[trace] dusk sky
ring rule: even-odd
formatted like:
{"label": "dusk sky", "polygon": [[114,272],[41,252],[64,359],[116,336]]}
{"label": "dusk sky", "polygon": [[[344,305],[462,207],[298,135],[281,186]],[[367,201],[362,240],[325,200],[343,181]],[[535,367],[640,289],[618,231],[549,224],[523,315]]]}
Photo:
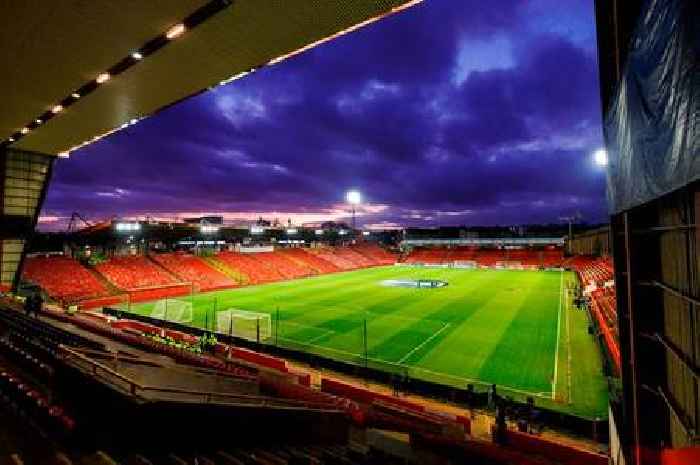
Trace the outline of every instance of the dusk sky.
{"label": "dusk sky", "polygon": [[212,91],[190,99],[58,161],[41,220],[41,229],[61,229],[74,210],[94,221],[114,216],[170,218],[204,214],[220,214],[232,222],[262,217],[296,222],[348,219],[344,193],[354,187],[362,192],[366,203],[358,210],[358,224],[370,227],[392,226],[481,225],[558,222],[560,217],[580,212],[586,222],[605,221],[604,172],[592,164],[591,153],[602,146],[593,0],[427,0],[420,5]]}

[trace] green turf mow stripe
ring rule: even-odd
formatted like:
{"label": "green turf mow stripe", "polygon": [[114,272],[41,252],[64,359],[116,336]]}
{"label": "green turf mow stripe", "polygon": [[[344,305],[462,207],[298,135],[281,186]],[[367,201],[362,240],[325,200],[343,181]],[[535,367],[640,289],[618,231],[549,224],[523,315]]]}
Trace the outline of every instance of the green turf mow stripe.
{"label": "green turf mow stripe", "polygon": [[[193,302],[193,326],[204,327],[216,320],[213,312],[232,308],[272,314],[273,336],[267,343],[278,341],[280,345],[359,365],[364,363],[363,327],[366,319],[368,338],[368,364],[373,367],[462,388],[468,383],[484,386],[493,381],[520,401],[529,395],[537,396],[541,405],[584,416],[606,416],[605,378],[600,375],[600,359],[594,339],[588,333],[585,313],[563,308],[571,327],[571,352],[587,359],[573,364],[572,389],[567,388],[564,361],[569,350],[563,343],[560,349],[556,402],[551,399],[553,365],[557,348],[557,310],[561,292],[562,273],[557,272],[439,269],[388,266],[208,293],[178,299]],[[442,279],[449,283],[447,287],[434,289],[391,288],[380,285],[384,279]],[[132,310],[149,316],[155,303],[135,305]],[[559,339],[560,345],[567,334],[562,327]],[[566,281],[576,278],[570,273],[565,273]],[[279,313],[279,329],[274,326]],[[572,398],[571,405],[561,400]]]}

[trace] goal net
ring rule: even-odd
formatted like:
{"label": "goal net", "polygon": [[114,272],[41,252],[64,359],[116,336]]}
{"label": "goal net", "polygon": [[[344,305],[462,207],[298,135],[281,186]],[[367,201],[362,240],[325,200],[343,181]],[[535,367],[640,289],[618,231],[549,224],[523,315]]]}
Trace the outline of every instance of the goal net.
{"label": "goal net", "polygon": [[162,299],[156,302],[150,316],[162,320],[181,323],[191,323],[193,317],[192,306],[192,302],[176,299]]}
{"label": "goal net", "polygon": [[235,309],[230,309],[217,312],[216,331],[219,333],[244,338],[250,340],[263,342],[272,336],[271,318],[269,314]]}

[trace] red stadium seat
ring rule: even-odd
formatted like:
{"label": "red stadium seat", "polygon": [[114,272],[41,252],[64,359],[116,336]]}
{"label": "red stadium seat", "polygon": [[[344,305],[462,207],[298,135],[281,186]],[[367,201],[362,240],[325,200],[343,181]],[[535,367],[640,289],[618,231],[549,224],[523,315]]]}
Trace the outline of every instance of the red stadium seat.
{"label": "red stadium seat", "polygon": [[96,268],[103,276],[116,286],[126,290],[150,287],[167,286],[182,282],[170,274],[146,257],[142,256],[131,256],[129,257],[115,257],[103,263],[97,265]]}
{"label": "red stadium seat", "polygon": [[23,278],[37,284],[43,288],[49,296],[66,303],[71,303],[86,299],[108,296],[110,292],[96,277],[75,260],[62,256],[54,257],[28,257],[25,262],[23,273]]}

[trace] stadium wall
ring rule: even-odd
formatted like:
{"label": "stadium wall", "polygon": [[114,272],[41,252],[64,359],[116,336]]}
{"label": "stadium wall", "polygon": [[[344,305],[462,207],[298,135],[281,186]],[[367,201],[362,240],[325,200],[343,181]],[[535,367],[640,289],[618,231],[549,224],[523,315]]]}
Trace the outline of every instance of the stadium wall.
{"label": "stadium wall", "polygon": [[626,463],[638,465],[656,464],[669,454],[668,449],[678,450],[699,445],[700,415],[699,363],[700,357],[700,276],[697,215],[700,204],[700,169],[697,160],[700,153],[700,126],[697,119],[700,95],[700,3],[690,0],[598,1],[596,5],[602,97],[604,110],[606,148],[609,154],[608,185],[622,371],[622,398],[611,405]]}
{"label": "stadium wall", "polygon": [[606,256],[611,254],[610,227],[604,227],[598,229],[575,235],[569,243],[569,250],[571,254],[578,255]]}

